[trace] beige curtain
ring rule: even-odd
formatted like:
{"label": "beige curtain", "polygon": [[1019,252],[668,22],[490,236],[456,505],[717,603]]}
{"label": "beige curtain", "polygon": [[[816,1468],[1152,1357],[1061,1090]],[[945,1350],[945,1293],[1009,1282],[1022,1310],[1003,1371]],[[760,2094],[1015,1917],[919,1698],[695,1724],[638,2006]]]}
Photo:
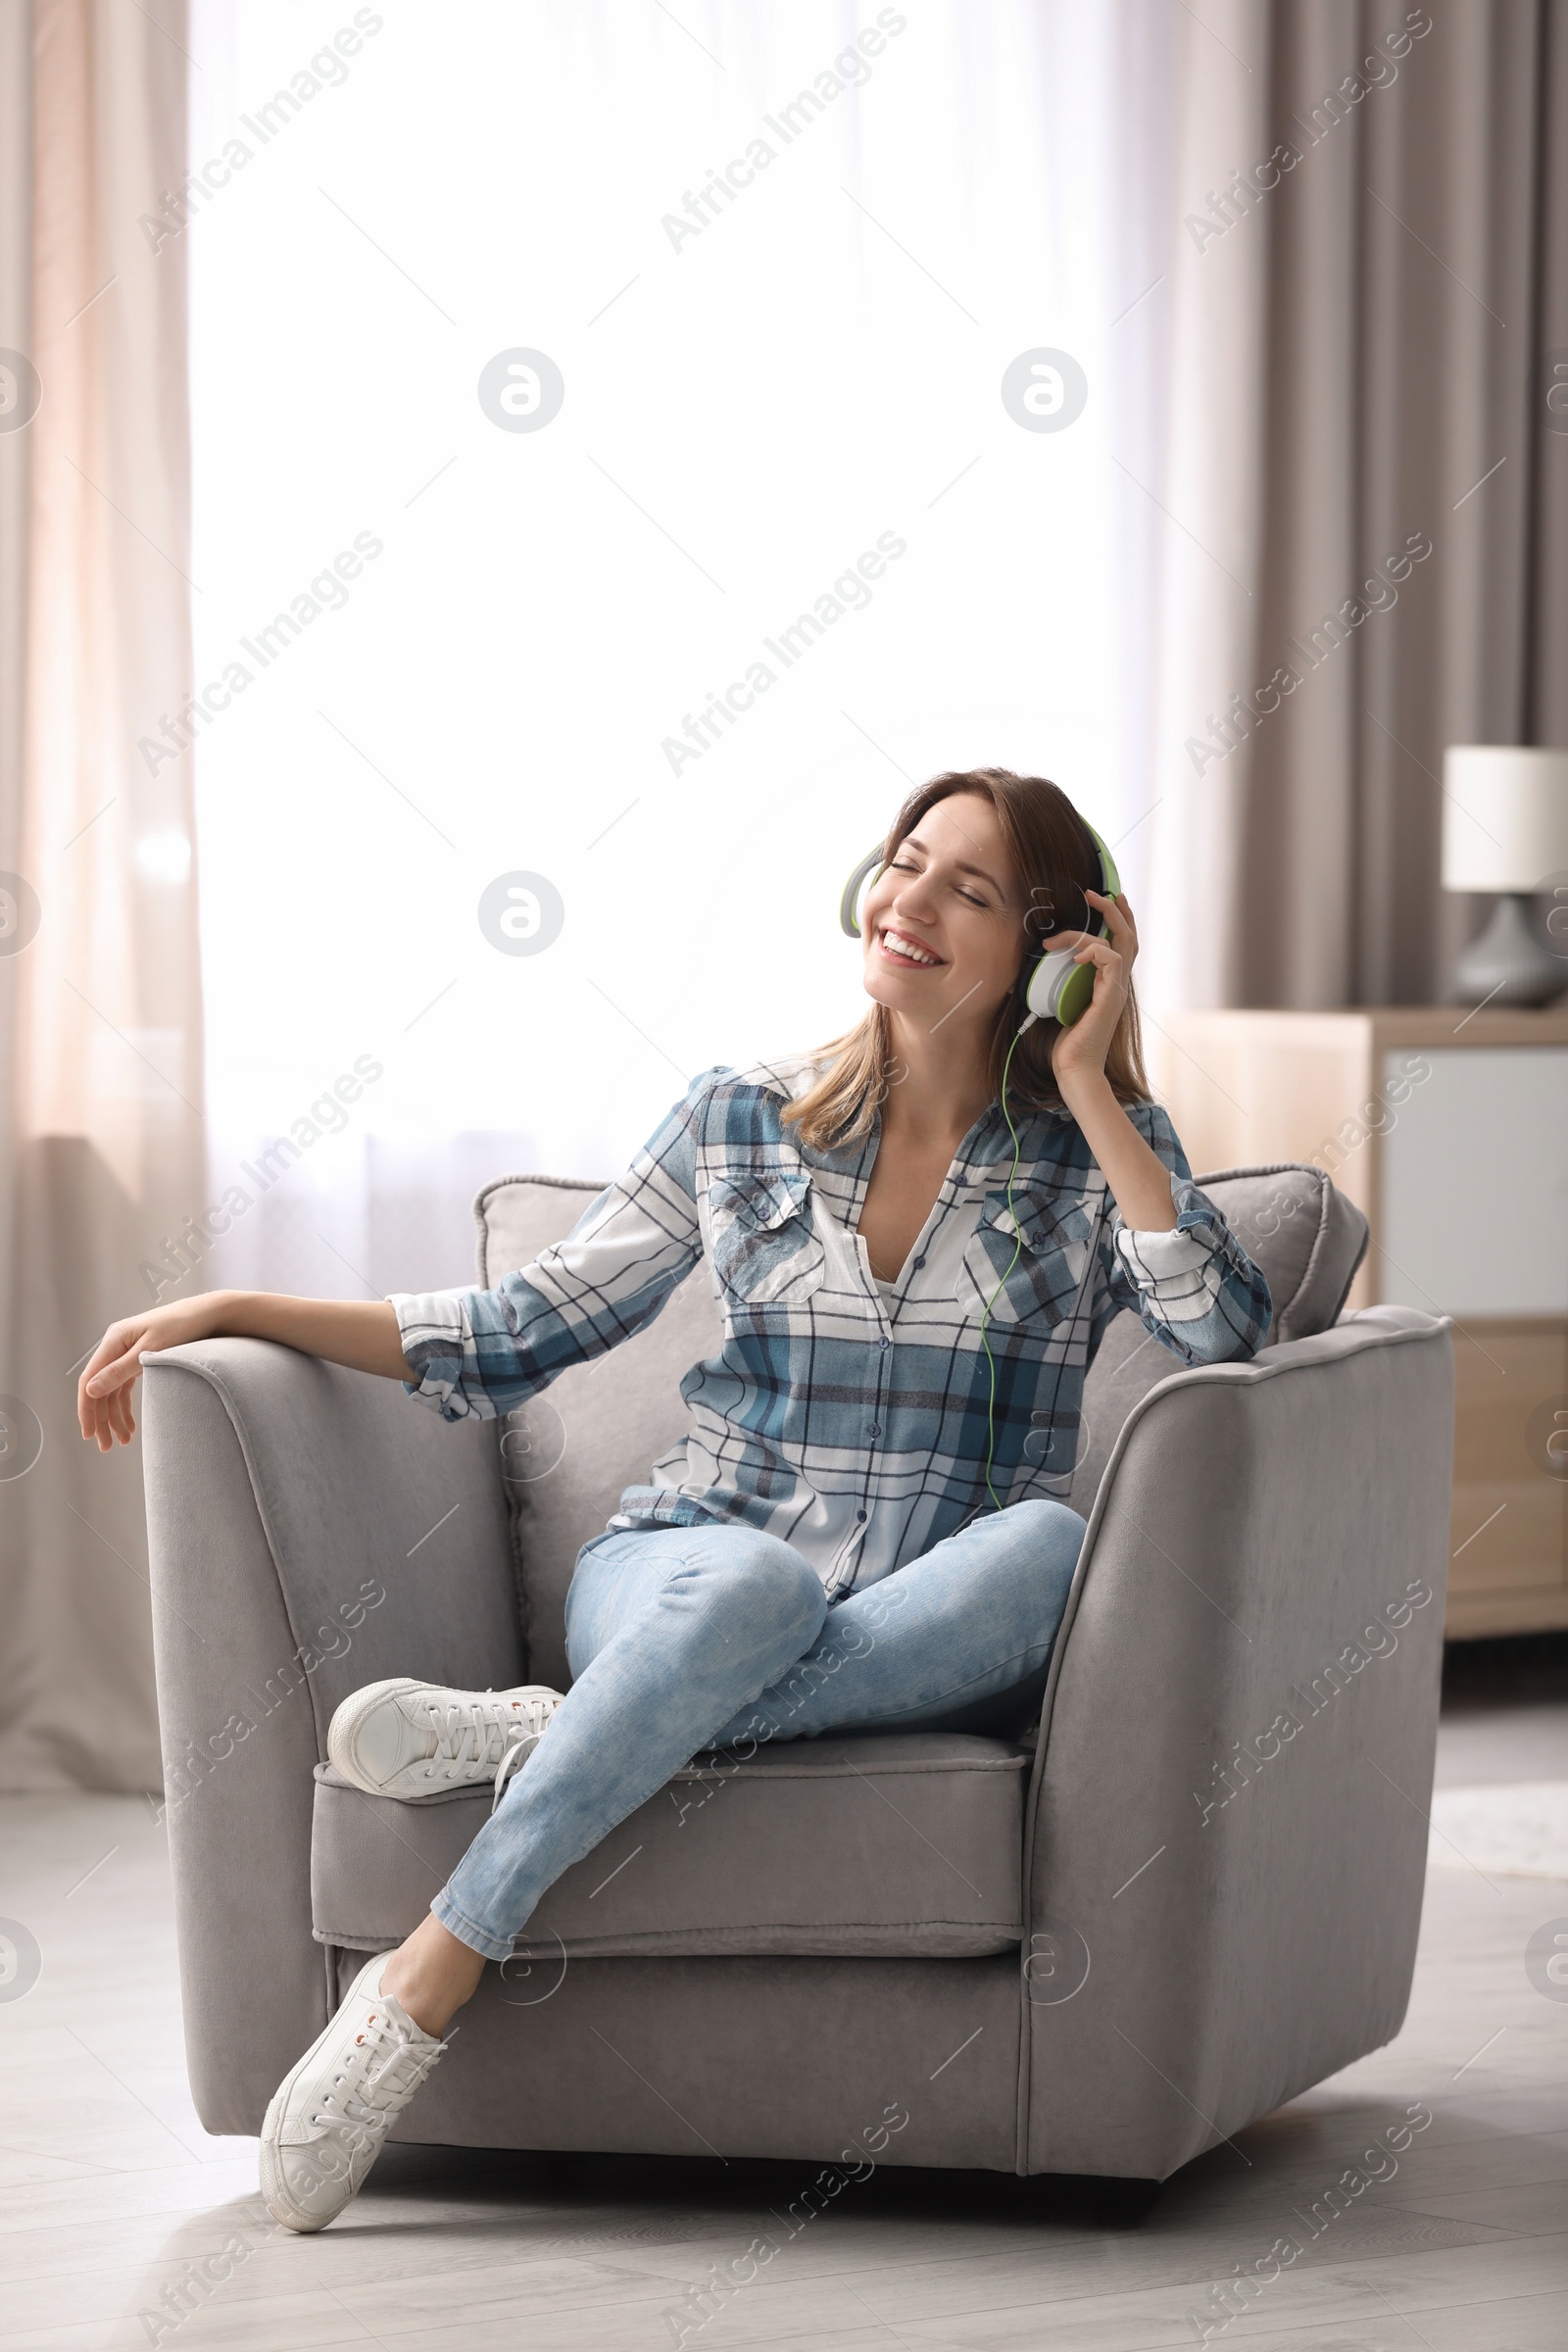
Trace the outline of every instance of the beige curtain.
{"label": "beige curtain", "polygon": [[104,1459],[81,1444],[73,1417],[76,1367],[109,1319],[147,1302],[138,1267],[202,1200],[201,1045],[190,757],[150,764],[137,743],[176,717],[190,689],[184,243],[175,237],[155,254],[138,224],[185,169],[185,10],[161,0],[156,15],[107,0],[10,0],[0,12],[4,242],[0,247],[0,1114],[5,1126],[0,1265],[0,1600],[8,1666],[0,1685],[0,1788],[157,1788],[159,1773],[138,1448]]}
{"label": "beige curtain", "polygon": [[1167,266],[1172,309],[1156,660],[1160,681],[1150,746],[1154,841],[1147,985],[1154,1002],[1326,1006],[1441,999],[1451,955],[1480,910],[1440,891],[1442,749],[1454,740],[1568,744],[1568,440],[1544,405],[1552,352],[1568,359],[1568,0],[1465,0],[1463,7],[1393,9],[1356,0],[1209,0],[1176,26]]}

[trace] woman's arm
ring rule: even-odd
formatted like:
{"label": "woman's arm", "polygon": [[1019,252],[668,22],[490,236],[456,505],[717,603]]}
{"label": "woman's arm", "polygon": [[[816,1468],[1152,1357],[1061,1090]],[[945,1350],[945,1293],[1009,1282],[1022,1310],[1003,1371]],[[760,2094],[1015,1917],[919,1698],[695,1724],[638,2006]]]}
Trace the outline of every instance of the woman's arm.
{"label": "woman's arm", "polygon": [[130,1393],[140,1373],[140,1355],[195,1340],[223,1336],[249,1336],[274,1341],[361,1371],[405,1381],[417,1377],[403,1355],[397,1314],[385,1300],[321,1300],[257,1292],[220,1291],[153,1309],[113,1324],[89,1358],[78,1383],[78,1420],[84,1438],[108,1452],[116,1440],[128,1445],[135,1431]]}
{"label": "woman's arm", "polygon": [[1173,1231],[1177,1226],[1170,1172],[1138,1131],[1102,1071],[1097,1080],[1078,1080],[1071,1094],[1062,1086],[1063,1102],[1073,1116],[1105,1178],[1126,1229],[1152,1233]]}
{"label": "woman's arm", "polygon": [[[1264,1342],[1272,1313],[1267,1282],[1240,1246],[1216,1208],[1192,1183],[1187,1161],[1166,1116],[1150,1104],[1131,1111],[1117,1101],[1104,1073],[1104,1058],[1127,996],[1128,980],[1139,943],[1127,900],[1091,892],[1087,894],[1105,913],[1110,937],[1082,942],[1077,959],[1096,964],[1094,999],[1083,1019],[1057,1036],[1053,1057],[1058,1087],[1107,1183],[1119,1215],[1120,1231],[1108,1230],[1102,1246],[1106,1312],[1097,1320],[1095,1343],[1113,1309],[1129,1306],[1169,1351],[1188,1363],[1248,1360]],[[1153,1141],[1139,1130],[1151,1125]]]}
{"label": "woman's arm", "polygon": [[500,1417],[541,1390],[565,1370],[598,1357],[650,1324],[696,1263],[703,1247],[697,1196],[697,1145],[719,1082],[732,1074],[716,1069],[701,1074],[621,1177],[592,1200],[570,1233],[519,1271],[503,1274],[493,1288],[393,1296],[391,1300],[418,1399],[448,1420]]}
{"label": "woman's arm", "polygon": [[404,1381],[444,1418],[495,1417],[541,1389],[567,1367],[602,1353],[652,1321],[702,1250],[696,1197],[696,1135],[716,1071],[702,1073],[619,1181],[595,1198],[570,1235],[490,1290],[464,1290],[376,1300],[320,1300],[256,1292],[217,1292],[122,1320],[111,1327],[89,1360],[78,1385],[78,1416],[83,1436],[106,1451],[135,1435],[130,1399],[141,1353],[217,1336],[253,1336],[277,1342],[362,1371]]}
{"label": "woman's arm", "polygon": [[1151,1335],[1186,1364],[1249,1360],[1265,1342],[1273,1307],[1265,1277],[1241,1247],[1216,1204],[1192,1181],[1187,1159],[1163,1109],[1146,1102],[1123,1116],[1146,1131],[1147,1147],[1159,1164],[1175,1221],[1171,1225],[1135,1227],[1121,1214],[1102,1229],[1099,1250],[1103,1287],[1094,1305],[1091,1359],[1111,1314],[1121,1307],[1135,1312]]}
{"label": "woman's arm", "polygon": [[[1139,945],[1134,918],[1126,898],[1089,891],[1084,895],[1104,913],[1110,939],[1085,939],[1078,948],[1076,960],[1096,965],[1092,1003],[1078,1023],[1060,1033],[1053,1051],[1053,1066],[1064,1105],[1073,1116],[1107,1183],[1126,1227],[1139,1232],[1170,1232],[1177,1226],[1169,1172],[1131,1122],[1105,1076],[1104,1060],[1127,998],[1129,979]],[[1052,939],[1047,947],[1069,944]]]}
{"label": "woman's arm", "polygon": [[701,1073],[619,1181],[594,1199],[570,1235],[490,1290],[464,1290],[376,1300],[319,1300],[258,1292],[219,1291],[116,1322],[93,1352],[78,1384],[78,1417],[83,1436],[106,1451],[135,1435],[130,1403],[141,1353],[210,1337],[248,1336],[271,1340],[365,1372],[405,1381],[445,1418],[495,1417],[544,1387],[564,1370],[604,1352],[651,1322],[699,1256],[702,1246],[696,1197],[696,1138],[707,1099],[722,1071]]}

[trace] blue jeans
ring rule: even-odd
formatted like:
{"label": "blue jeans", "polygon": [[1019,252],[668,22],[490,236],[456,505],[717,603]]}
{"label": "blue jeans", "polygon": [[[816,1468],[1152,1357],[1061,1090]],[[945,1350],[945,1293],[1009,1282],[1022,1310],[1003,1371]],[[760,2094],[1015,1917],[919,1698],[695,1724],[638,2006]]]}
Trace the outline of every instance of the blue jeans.
{"label": "blue jeans", "polygon": [[547,1888],[703,1748],[856,1730],[1020,1730],[1038,1706],[1086,1526],[1066,1505],[1041,1498],[975,1521],[905,1568],[829,1609],[818,1574],[782,1540],[738,1526],[612,1530],[584,1546],[566,1598],[566,1638],[573,1684],[542,1740],[430,1908],[454,1936],[489,1959],[503,1960]]}

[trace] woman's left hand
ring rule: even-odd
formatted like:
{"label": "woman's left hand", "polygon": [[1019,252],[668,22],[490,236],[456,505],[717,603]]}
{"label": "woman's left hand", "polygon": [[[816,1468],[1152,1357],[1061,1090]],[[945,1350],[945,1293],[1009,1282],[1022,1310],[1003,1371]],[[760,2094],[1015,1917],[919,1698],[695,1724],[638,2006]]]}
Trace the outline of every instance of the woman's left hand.
{"label": "woman's left hand", "polygon": [[[1088,890],[1084,896],[1105,918],[1109,936],[1081,939],[1075,960],[1095,965],[1094,991],[1090,1005],[1076,1023],[1059,1031],[1053,1048],[1053,1069],[1065,1099],[1074,1079],[1102,1076],[1111,1041],[1127,1001],[1131,975],[1139,946],[1135,921],[1127,899]],[[1072,934],[1043,942],[1047,950],[1071,946]]]}

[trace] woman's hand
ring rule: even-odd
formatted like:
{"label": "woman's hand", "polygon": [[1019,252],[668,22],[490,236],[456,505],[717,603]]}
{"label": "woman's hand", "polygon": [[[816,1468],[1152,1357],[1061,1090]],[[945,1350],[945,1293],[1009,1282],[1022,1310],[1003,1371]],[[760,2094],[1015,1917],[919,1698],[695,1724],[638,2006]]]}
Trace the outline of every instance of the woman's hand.
{"label": "woman's hand", "polygon": [[1095,964],[1094,992],[1089,1007],[1075,1024],[1059,1032],[1053,1049],[1053,1065],[1062,1097],[1106,1180],[1126,1228],[1136,1232],[1169,1232],[1177,1223],[1169,1173],[1113,1093],[1104,1073],[1105,1056],[1128,998],[1130,975],[1139,949],[1136,927],[1128,901],[1090,891],[1084,895],[1103,912],[1110,936],[1080,941],[1075,960]]}
{"label": "woman's hand", "polygon": [[215,1335],[222,1328],[224,1293],[210,1293],[185,1301],[172,1302],[112,1324],[89,1358],[78,1383],[78,1420],[84,1440],[96,1442],[103,1452],[112,1451],[116,1439],[128,1446],[136,1429],[131,1407],[131,1391],[140,1371],[141,1351],[153,1351]]}
{"label": "woman's hand", "polygon": [[232,1336],[264,1339],[376,1376],[416,1383],[419,1375],[404,1358],[397,1313],[388,1300],[323,1300],[258,1292],[218,1291],[113,1323],[86,1365],[78,1385],[78,1419],[84,1438],[110,1452],[116,1439],[128,1446],[135,1432],[129,1394],[140,1371],[140,1354],[210,1337]]}
{"label": "woman's hand", "polygon": [[[1076,1023],[1059,1031],[1053,1048],[1053,1068],[1065,1102],[1075,1082],[1103,1076],[1107,1052],[1127,1001],[1130,978],[1139,946],[1135,921],[1126,896],[1112,897],[1088,889],[1084,897],[1105,916],[1108,938],[1085,938],[1077,945],[1075,960],[1095,965],[1094,993],[1090,1005]],[[1071,934],[1044,942],[1047,951],[1072,945]]]}

